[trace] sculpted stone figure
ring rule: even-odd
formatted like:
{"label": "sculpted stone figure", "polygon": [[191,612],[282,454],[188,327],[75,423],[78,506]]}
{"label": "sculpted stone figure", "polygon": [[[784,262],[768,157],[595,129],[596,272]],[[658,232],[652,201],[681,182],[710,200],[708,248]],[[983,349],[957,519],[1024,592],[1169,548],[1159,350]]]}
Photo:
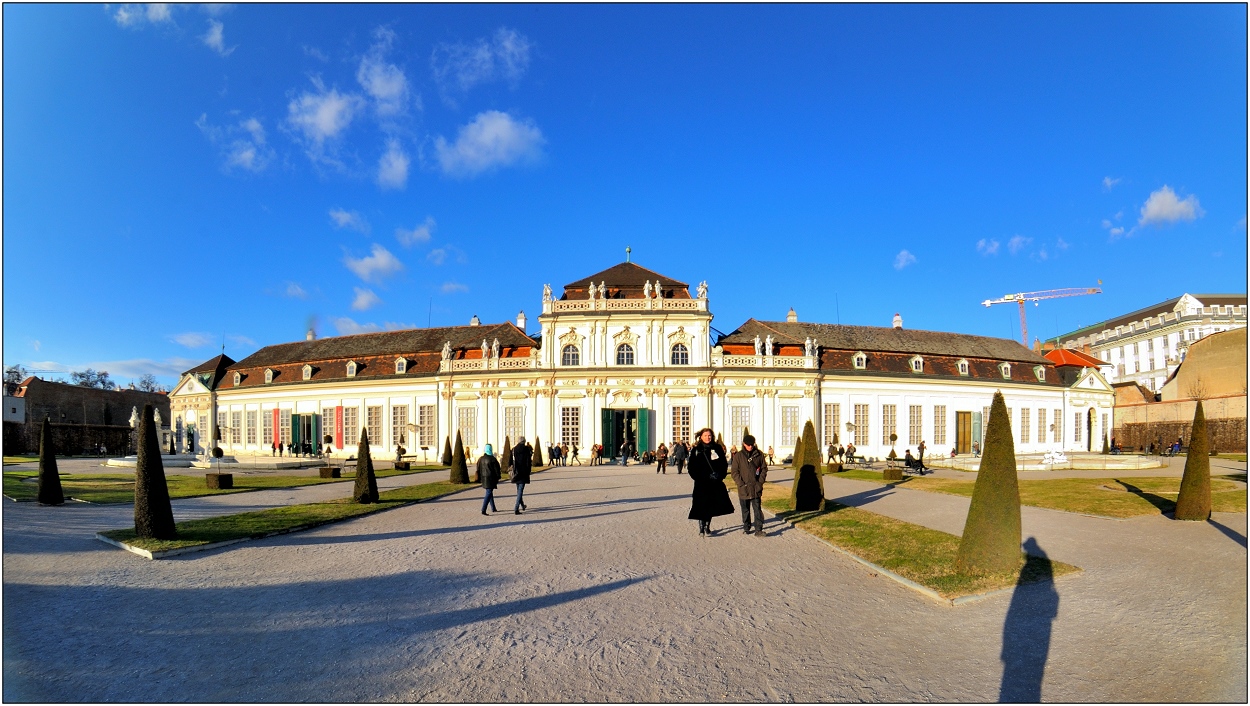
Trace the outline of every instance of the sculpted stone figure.
{"label": "sculpted stone figure", "polygon": [[483,339],[481,345],[481,357],[485,360],[488,356],[488,344],[486,339]]}
{"label": "sculpted stone figure", "polygon": [[761,355],[761,348],[762,346],[760,338],[757,333],[754,338],[753,345],[754,343],[754,352],[756,356]]}
{"label": "sculpted stone figure", "polygon": [[651,293],[652,289],[650,281],[645,281],[643,293],[644,293],[644,298],[651,299]]}
{"label": "sculpted stone figure", "polygon": [[491,350],[493,358],[499,358],[500,348],[500,344],[498,338],[495,338],[492,343]]}
{"label": "sculpted stone figure", "polygon": [[697,287],[697,299],[707,299],[707,285],[706,281],[701,281]]}
{"label": "sculpted stone figure", "polygon": [[592,281],[588,288],[588,299],[593,301],[595,299],[596,291],[596,286]]}
{"label": "sculpted stone figure", "polygon": [[765,340],[765,355],[771,356],[773,353],[773,339],[770,333]]}
{"label": "sculpted stone figure", "polygon": [[551,288],[549,284],[543,284],[543,302],[552,301],[552,292]]}
{"label": "sculpted stone figure", "polygon": [[450,343],[449,341],[445,341],[445,343],[442,349],[442,360],[449,360],[452,353]]}
{"label": "sculpted stone figure", "polygon": [[606,289],[605,282],[601,280],[599,287],[599,293],[600,299],[606,299],[606,294],[607,290]]}
{"label": "sculpted stone figure", "polygon": [[813,355],[813,346],[812,339],[809,337],[805,339],[804,349],[805,351],[805,355],[809,357]]}

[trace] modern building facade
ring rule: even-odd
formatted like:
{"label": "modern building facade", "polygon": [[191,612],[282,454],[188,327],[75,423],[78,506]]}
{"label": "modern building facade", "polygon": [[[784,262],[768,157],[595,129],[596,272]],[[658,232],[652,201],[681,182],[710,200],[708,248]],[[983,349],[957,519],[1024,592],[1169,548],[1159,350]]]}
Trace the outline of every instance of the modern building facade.
{"label": "modern building facade", "polygon": [[[354,455],[363,428],[375,452],[392,454],[398,445],[433,460],[457,433],[473,455],[488,442],[501,449],[504,439],[567,443],[583,451],[598,442],[613,452],[628,440],[641,452],[691,435],[707,425],[735,445],[747,429],[779,459],[790,453],[807,420],[813,421],[822,444],[853,442],[863,454],[881,456],[925,443],[930,454],[968,453],[982,437],[993,392],[1002,390],[1008,401],[1017,453],[1085,449],[1111,427],[1112,391],[1095,369],[1098,390],[1083,375],[1080,390],[1064,383],[1053,363],[1011,340],[904,329],[898,316],[892,328],[801,323],[792,310],[786,321],[750,320],[713,342],[707,284],[691,285],[627,262],[566,285],[558,296],[544,285],[538,335],[527,335],[524,312],[515,322],[407,330],[320,339],[269,346],[227,367],[211,396],[211,417],[222,430],[222,448],[233,455],[270,454],[273,445],[313,441],[337,455]],[[204,398],[204,383],[187,374],[172,393],[176,410],[180,396]],[[182,426],[204,424],[200,406],[193,422],[184,416]]]}

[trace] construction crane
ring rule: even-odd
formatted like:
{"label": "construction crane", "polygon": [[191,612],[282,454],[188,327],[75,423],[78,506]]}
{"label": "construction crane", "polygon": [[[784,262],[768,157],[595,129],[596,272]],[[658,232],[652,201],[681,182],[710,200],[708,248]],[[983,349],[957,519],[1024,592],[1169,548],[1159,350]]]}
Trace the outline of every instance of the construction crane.
{"label": "construction crane", "polygon": [[[1070,288],[1008,294],[998,299],[982,301],[982,304],[988,308],[994,304],[1017,303],[1019,308],[1023,344],[1027,349],[1029,346],[1027,331],[1025,303],[1032,300],[1036,307],[1041,300],[1102,293],[1100,286],[1091,288]],[[1101,279],[1097,282],[1101,286]]]}

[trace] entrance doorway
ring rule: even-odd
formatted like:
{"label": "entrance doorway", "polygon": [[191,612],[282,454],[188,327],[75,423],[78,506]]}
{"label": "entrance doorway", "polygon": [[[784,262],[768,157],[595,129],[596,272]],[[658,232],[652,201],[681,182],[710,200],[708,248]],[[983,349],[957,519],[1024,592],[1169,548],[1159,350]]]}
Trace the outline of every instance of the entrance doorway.
{"label": "entrance doorway", "polygon": [[1090,407],[1087,413],[1087,451],[1092,451],[1094,441],[1093,437],[1095,428],[1095,411],[1093,407]]}
{"label": "entrance doorway", "polygon": [[652,425],[654,416],[651,409],[603,409],[601,413],[601,442],[604,446],[605,456],[619,458],[622,443],[629,442],[632,449],[639,454],[651,450],[653,435]]}
{"label": "entrance doorway", "polygon": [[970,453],[973,434],[972,425],[972,412],[968,411],[956,411],[956,446],[955,450],[957,454],[965,454]]}

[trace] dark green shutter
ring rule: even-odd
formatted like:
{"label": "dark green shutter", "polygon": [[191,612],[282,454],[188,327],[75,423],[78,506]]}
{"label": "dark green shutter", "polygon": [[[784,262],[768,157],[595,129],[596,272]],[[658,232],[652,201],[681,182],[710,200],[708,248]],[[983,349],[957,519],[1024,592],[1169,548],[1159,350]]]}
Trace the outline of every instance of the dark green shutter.
{"label": "dark green shutter", "polygon": [[614,432],[614,411],[610,409],[603,409],[601,412],[601,428],[602,432],[601,443],[604,448],[604,455],[607,457],[615,456],[618,451],[620,443],[615,437]]}
{"label": "dark green shutter", "polygon": [[637,412],[638,432],[638,447],[637,452],[641,453],[652,450],[652,427],[651,423],[653,418],[652,410],[640,408]]}

